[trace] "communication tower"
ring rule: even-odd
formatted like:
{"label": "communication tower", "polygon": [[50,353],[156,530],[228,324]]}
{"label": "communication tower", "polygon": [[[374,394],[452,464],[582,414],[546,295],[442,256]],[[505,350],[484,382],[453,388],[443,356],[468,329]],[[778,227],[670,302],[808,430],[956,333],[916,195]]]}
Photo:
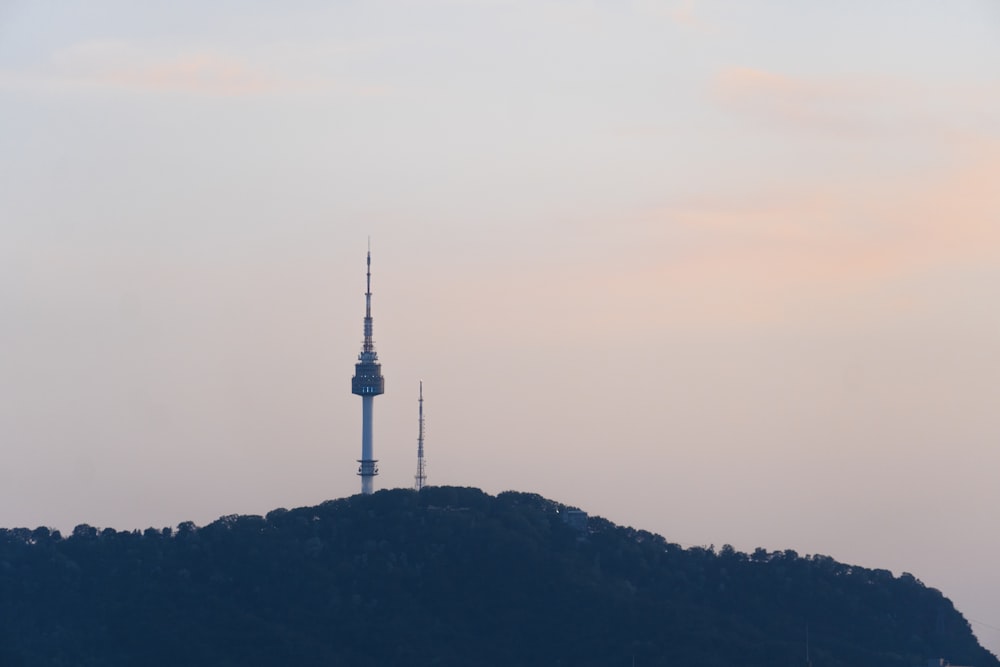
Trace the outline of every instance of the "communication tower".
{"label": "communication tower", "polygon": [[424,454],[424,438],[425,432],[423,410],[422,381],[419,386],[418,413],[418,437],[417,460],[417,469],[415,477],[415,489],[419,491],[426,485],[426,478]]}
{"label": "communication tower", "polygon": [[361,493],[367,495],[373,493],[373,479],[379,472],[373,449],[373,398],[384,393],[384,380],[372,337],[371,294],[371,257],[370,241],[367,256],[366,291],[366,311],[364,321],[364,338],[352,382],[352,393],[362,397],[362,450],[358,474],[361,478]]}

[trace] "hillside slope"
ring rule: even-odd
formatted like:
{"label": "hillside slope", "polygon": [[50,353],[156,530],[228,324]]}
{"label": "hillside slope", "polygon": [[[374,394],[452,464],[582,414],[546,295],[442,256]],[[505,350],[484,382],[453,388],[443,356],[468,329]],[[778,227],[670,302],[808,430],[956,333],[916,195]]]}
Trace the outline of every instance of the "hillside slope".
{"label": "hillside slope", "polygon": [[732,550],[682,549],[655,535],[592,518],[584,531],[565,522],[566,507],[534,495],[509,492],[493,497],[474,489],[431,487],[419,492],[394,489],[261,516],[228,516],[201,528],[183,523],[176,531],[114,532],[79,525],[67,539],[45,528],[0,530],[0,665],[122,666],[127,665],[341,665],[354,667],[400,665],[632,665],[638,665],[763,666],[804,665],[807,624],[814,667],[913,667],[939,656],[961,665],[1000,667],[1000,662],[976,642],[968,624],[943,595],[909,576],[845,565],[823,556],[800,557],[792,551],[745,554]]}

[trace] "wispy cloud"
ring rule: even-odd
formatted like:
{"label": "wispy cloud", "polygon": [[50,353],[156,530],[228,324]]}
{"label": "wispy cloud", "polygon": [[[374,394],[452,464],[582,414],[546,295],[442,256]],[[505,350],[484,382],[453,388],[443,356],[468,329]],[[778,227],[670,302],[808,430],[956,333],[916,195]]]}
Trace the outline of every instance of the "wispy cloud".
{"label": "wispy cloud", "polygon": [[716,100],[724,106],[741,113],[783,126],[834,131],[840,134],[863,135],[885,128],[883,107],[902,87],[900,83],[878,80],[873,77],[834,77],[807,79],[749,67],[732,67],[719,72],[712,83],[712,91]]}
{"label": "wispy cloud", "polygon": [[[836,186],[797,186],[745,196],[722,192],[679,201],[645,213],[578,230],[577,247],[558,262],[541,262],[515,274],[505,273],[466,286],[470,302],[483,297],[512,315],[510,327],[484,326],[476,335],[521,336],[520,321],[550,321],[552,338],[583,335],[591,337],[618,336],[626,326],[632,337],[650,337],[666,330],[725,330],[760,327],[854,326],[933,311],[941,306],[938,295],[926,291],[927,284],[961,282],[969,269],[996,267],[1000,261],[1000,202],[995,195],[995,183],[1000,182],[1000,144],[981,145],[978,153],[956,166],[894,183],[853,182]],[[558,324],[545,316],[552,308],[559,309]],[[538,298],[525,302],[519,295],[531,293]]]}
{"label": "wispy cloud", "polygon": [[[982,135],[993,141],[1000,137],[1000,125],[996,120],[1000,107],[1000,88],[995,84],[949,81],[922,82],[901,77],[866,74],[796,76],[749,67],[730,67],[718,72],[710,83],[710,95],[720,107],[730,113],[792,139],[808,135],[837,142],[846,141],[880,142],[887,145],[885,155],[919,147],[952,151],[951,144],[977,142]],[[892,141],[904,141],[906,145],[888,146]]]}
{"label": "wispy cloud", "polygon": [[677,4],[669,9],[669,15],[675,22],[683,25],[695,27],[701,25],[696,17],[694,9],[695,4],[694,0],[680,0]]}
{"label": "wispy cloud", "polygon": [[258,66],[238,57],[209,50],[200,50],[170,53],[158,53],[126,42],[106,41],[87,41],[56,51],[47,62],[31,69],[1,73],[0,82],[7,86],[52,88],[79,87],[115,88],[143,92],[171,93],[222,96],[264,95],[283,91],[312,89],[326,87],[328,83],[289,77],[270,68]]}
{"label": "wispy cloud", "polygon": [[703,315],[770,320],[793,316],[797,307],[810,302],[827,303],[860,299],[894,285],[904,284],[927,272],[956,270],[969,265],[994,263],[1000,259],[1000,205],[995,196],[995,183],[1000,181],[1000,145],[994,144],[969,162],[933,177],[896,184],[866,184],[837,189],[794,190],[763,195],[752,201],[702,201],[671,207],[646,220],[653,229],[673,229],[696,236],[688,253],[642,269],[642,279],[676,295],[681,284],[700,296],[692,303]]}
{"label": "wispy cloud", "polygon": [[119,65],[104,71],[96,72],[89,78],[89,82],[126,88],[164,92],[176,92],[231,96],[236,95],[254,95],[273,92],[283,87],[283,82],[274,77],[252,69],[242,62],[206,53],[197,53],[177,57],[169,60],[141,65]]}
{"label": "wispy cloud", "polygon": [[639,0],[637,6],[642,13],[664,18],[680,26],[705,32],[707,26],[697,11],[695,0]]}

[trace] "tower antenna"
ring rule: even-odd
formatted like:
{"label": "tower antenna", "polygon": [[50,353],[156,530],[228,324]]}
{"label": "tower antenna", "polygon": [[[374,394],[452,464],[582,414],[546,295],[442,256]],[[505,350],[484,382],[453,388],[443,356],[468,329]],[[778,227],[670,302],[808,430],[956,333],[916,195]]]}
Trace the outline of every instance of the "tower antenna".
{"label": "tower antenna", "polygon": [[417,469],[415,477],[415,489],[419,491],[426,485],[426,476],[424,454],[424,439],[425,431],[423,409],[422,380],[420,381],[419,388],[418,411],[418,437],[417,460]]}
{"label": "tower antenna", "polygon": [[366,495],[373,493],[373,479],[379,472],[373,449],[373,398],[384,393],[384,382],[372,335],[371,296],[371,254],[369,237],[369,247],[366,260],[366,306],[364,322],[362,349],[355,367],[355,374],[352,379],[352,393],[362,397],[362,451],[358,473],[361,478],[361,493]]}

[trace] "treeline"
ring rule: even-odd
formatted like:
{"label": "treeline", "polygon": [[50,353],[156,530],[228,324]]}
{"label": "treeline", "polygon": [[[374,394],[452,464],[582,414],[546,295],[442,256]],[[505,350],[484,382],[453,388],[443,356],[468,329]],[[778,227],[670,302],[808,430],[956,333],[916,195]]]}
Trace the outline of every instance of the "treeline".
{"label": "treeline", "polygon": [[955,664],[1000,667],[996,658],[978,645],[967,622],[944,596],[911,576],[845,565],[825,556],[802,557],[792,551],[742,553],[731,549],[682,548],[658,536],[591,517],[585,531],[566,522],[568,508],[535,495],[510,492],[493,497],[473,488],[429,487],[420,492],[394,489],[261,516],[227,516],[201,528],[187,522],[173,529],[124,532],[81,525],[68,537],[46,529],[0,529],[0,665],[26,667],[59,665],[116,667],[120,665],[303,666],[615,665],[790,666],[805,665],[807,626],[811,663],[816,667],[913,667],[940,656]]}

